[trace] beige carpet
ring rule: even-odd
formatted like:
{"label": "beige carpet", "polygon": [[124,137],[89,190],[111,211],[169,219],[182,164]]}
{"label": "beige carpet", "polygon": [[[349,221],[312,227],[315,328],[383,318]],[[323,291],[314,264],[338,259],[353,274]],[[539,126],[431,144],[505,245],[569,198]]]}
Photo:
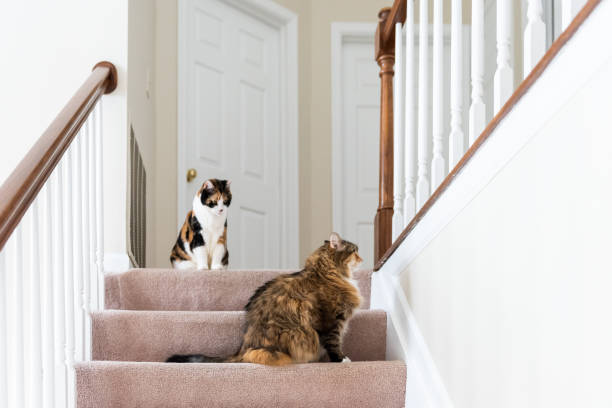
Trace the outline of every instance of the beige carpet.
{"label": "beige carpet", "polygon": [[106,277],[106,310],[92,314],[92,362],[76,364],[77,388],[77,404],[78,408],[128,407],[404,407],[406,367],[403,362],[385,360],[387,316],[383,311],[369,310],[371,271],[361,271],[355,278],[364,298],[363,310],[358,311],[350,321],[343,342],[344,351],[353,362],[347,363],[332,363],[324,362],[283,367],[270,367],[248,364],[179,364],[161,362],[173,354],[203,354],[211,356],[228,356],[238,350],[244,324],[244,313],[242,309],[255,289],[264,282],[286,271],[186,271],[139,269]]}

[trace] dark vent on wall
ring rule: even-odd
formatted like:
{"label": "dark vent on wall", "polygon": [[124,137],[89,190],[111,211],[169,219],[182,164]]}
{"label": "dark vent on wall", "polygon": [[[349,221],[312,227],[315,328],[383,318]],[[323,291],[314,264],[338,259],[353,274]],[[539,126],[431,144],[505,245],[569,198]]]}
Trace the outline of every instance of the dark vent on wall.
{"label": "dark vent on wall", "polygon": [[130,257],[135,267],[145,267],[146,249],[146,174],[138,144],[134,134],[134,130],[130,126],[130,192],[129,219]]}

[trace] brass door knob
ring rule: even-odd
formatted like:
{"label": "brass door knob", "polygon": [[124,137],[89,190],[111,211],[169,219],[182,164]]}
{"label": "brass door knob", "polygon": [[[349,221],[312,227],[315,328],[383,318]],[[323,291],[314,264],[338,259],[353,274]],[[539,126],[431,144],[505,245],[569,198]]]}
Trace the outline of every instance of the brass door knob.
{"label": "brass door knob", "polygon": [[197,171],[193,168],[192,168],[187,171],[187,175],[186,176],[187,182],[190,182],[197,177]]}

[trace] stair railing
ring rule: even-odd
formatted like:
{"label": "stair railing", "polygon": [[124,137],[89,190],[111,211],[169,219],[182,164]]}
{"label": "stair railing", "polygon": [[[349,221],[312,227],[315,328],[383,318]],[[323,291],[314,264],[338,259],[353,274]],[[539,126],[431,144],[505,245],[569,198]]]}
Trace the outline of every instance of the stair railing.
{"label": "stair railing", "polygon": [[[561,25],[564,31],[547,51],[547,28],[544,21],[542,0],[528,0],[523,37],[523,82],[515,89],[514,85],[515,69],[512,62],[513,38],[512,32],[515,21],[515,8],[520,3],[512,0],[471,0],[471,30],[464,31],[462,0],[450,0],[450,64],[445,67],[443,17],[443,0],[433,0],[433,14],[430,25],[429,0],[418,0],[419,15],[415,16],[415,0],[395,0],[392,7],[380,10],[375,40],[375,58],[380,67],[381,87],[379,187],[379,204],[374,222],[375,270],[379,269],[416,225],[492,131],[537,78],[600,0],[563,0]],[[485,77],[485,46],[487,41],[496,41],[497,58],[493,81],[492,114],[487,118],[484,87]],[[497,8],[495,17],[496,38],[485,37],[485,5],[494,2]],[[449,106],[445,107],[443,89],[445,68],[450,75]],[[468,58],[471,68],[468,76],[463,67]],[[464,47],[465,36],[471,36],[470,47]],[[445,108],[449,111],[448,117],[444,117]]]}
{"label": "stair railing", "polygon": [[100,101],[102,95],[113,91],[117,84],[117,73],[113,64],[105,61],[96,64],[90,75],[0,188],[0,407],[75,407],[74,362],[91,359],[91,325],[88,312],[102,307],[104,292],[103,282],[102,133],[102,109]]}

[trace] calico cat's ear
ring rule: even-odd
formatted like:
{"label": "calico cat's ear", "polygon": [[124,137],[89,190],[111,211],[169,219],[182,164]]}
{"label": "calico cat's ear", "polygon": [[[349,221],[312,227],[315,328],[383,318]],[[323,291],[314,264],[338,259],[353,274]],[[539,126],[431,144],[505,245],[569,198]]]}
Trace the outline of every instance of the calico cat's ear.
{"label": "calico cat's ear", "polygon": [[211,180],[206,180],[203,185],[202,188],[202,190],[207,190],[209,191],[214,190],[214,186]]}
{"label": "calico cat's ear", "polygon": [[342,245],[342,240],[338,233],[332,232],[330,236],[329,241],[330,248],[337,250],[342,250],[344,247],[343,243]]}
{"label": "calico cat's ear", "polygon": [[229,188],[231,184],[231,180],[226,180],[226,187]]}

